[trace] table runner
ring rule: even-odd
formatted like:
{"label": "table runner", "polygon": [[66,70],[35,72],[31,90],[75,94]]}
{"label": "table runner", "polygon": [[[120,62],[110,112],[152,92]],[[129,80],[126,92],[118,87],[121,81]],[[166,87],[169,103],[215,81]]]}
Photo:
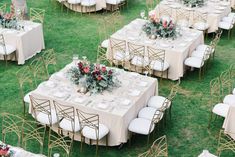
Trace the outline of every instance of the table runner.
{"label": "table runner", "polygon": [[[2,33],[4,35],[5,43],[16,47],[17,58],[18,64],[24,64],[26,60],[30,59],[32,57],[38,53],[43,49],[45,48],[42,24],[29,21],[25,21],[21,23],[24,25],[24,30],[18,31],[19,30],[7,29],[0,28],[0,33]],[[13,54],[8,57],[8,59],[13,60],[15,60],[15,55]],[[0,56],[0,59],[3,59],[3,56]]]}
{"label": "table runner", "polygon": [[[128,131],[128,126],[131,120],[137,117],[138,112],[142,107],[146,106],[148,99],[152,96],[158,93],[158,88],[157,79],[141,75],[136,73],[126,72],[122,70],[118,70],[118,78],[121,82],[121,87],[117,88],[110,92],[109,91],[105,91],[99,94],[94,94],[90,96],[88,94],[84,95],[77,93],[77,86],[73,85],[70,81],[65,75],[71,64],[60,71],[51,76],[49,80],[57,84],[57,86],[51,89],[45,87],[45,82],[40,84],[36,90],[32,92],[32,95],[38,98],[49,99],[51,102],[55,100],[62,104],[75,107],[85,112],[99,114],[100,123],[105,125],[110,129],[109,136],[109,146],[119,145],[128,141],[129,136]],[[58,96],[55,96],[58,91],[69,93],[65,98],[58,98]],[[106,109],[100,108],[98,104],[102,104],[100,103],[105,103],[109,105]],[[83,103],[79,102],[75,102],[76,98],[85,99]],[[105,139],[104,139],[98,143],[102,145],[105,144]],[[127,100],[131,101],[129,105],[125,104],[124,106],[124,101],[128,101]],[[75,140],[80,140],[80,135],[75,136]],[[29,111],[31,114],[31,105]],[[56,129],[56,125],[54,128]]]}

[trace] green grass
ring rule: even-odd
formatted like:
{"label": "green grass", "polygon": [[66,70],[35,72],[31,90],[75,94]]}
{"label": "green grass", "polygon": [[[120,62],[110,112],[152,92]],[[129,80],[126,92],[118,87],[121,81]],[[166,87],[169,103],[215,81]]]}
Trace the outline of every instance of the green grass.
{"label": "green grass", "polygon": [[[160,135],[166,134],[168,139],[169,151],[169,156],[176,157],[195,157],[199,155],[203,149],[208,149],[215,154],[217,145],[217,137],[223,122],[223,119],[218,119],[212,123],[210,130],[207,129],[208,120],[211,107],[208,103],[209,97],[209,84],[210,80],[218,76],[222,71],[226,70],[235,59],[235,39],[228,40],[225,31],[216,52],[215,59],[207,70],[202,81],[198,81],[198,71],[188,72],[182,80],[181,87],[186,91],[178,94],[173,104],[173,115],[172,120],[167,120],[167,127],[164,129],[160,128]],[[88,15],[82,15],[69,11],[67,15],[66,9],[61,13],[60,6],[55,2],[49,4],[49,0],[27,0],[28,7],[42,8],[46,10],[44,29],[45,44],[47,49],[54,48],[57,53],[58,61],[58,67],[61,68],[71,62],[72,54],[77,52],[81,56],[86,55],[90,60],[95,61],[96,57],[96,48],[99,43],[99,39],[97,31],[98,23],[104,15],[100,13]],[[3,61],[0,62],[0,112],[7,112],[19,115],[22,115],[22,106],[18,92],[18,85],[15,75],[16,71],[29,64],[31,59],[23,66],[19,66],[13,62],[9,62],[7,69]],[[125,144],[121,150],[116,147],[100,147],[99,154],[102,157],[122,157],[136,156],[147,149],[146,144],[147,137],[137,135],[133,138],[131,146]],[[129,8],[122,11],[123,22],[120,28],[139,16],[139,12],[145,7],[145,0],[130,0]],[[72,155],[73,157],[82,156],[87,157],[95,155],[95,147],[86,145],[81,154],[79,150],[80,142],[75,142]],[[160,95],[167,95],[174,81],[164,80],[159,87]],[[235,153],[228,152],[223,156],[228,157],[232,157]],[[37,152],[37,147],[31,145],[29,150]],[[14,143],[13,138],[8,140],[10,144]],[[47,154],[46,146],[43,154]],[[3,0],[3,2],[9,2],[9,0]],[[64,59],[64,55],[70,56]],[[30,114],[26,118],[31,119]]]}

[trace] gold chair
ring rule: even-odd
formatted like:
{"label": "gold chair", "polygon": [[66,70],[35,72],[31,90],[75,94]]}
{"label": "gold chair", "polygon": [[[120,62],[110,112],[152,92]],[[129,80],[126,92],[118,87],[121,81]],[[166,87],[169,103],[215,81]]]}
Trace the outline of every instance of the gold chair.
{"label": "gold chair", "polygon": [[168,148],[166,135],[163,136],[155,140],[149,150],[145,152],[142,154],[138,155],[138,157],[168,157]]}
{"label": "gold chair", "polygon": [[99,120],[99,115],[97,114],[87,113],[82,111],[78,109],[76,109],[78,117],[79,117],[79,122],[82,129],[81,132],[81,148],[82,150],[83,137],[89,139],[91,145],[92,140],[95,140],[96,142],[96,157],[98,154],[98,150],[99,140],[104,139],[102,138],[106,137],[106,146],[108,146],[108,136],[109,130],[105,125],[100,123]]}
{"label": "gold chair", "polygon": [[105,22],[107,21],[105,19],[101,19],[100,23],[99,21],[98,24],[98,28],[99,42],[101,47],[107,49],[109,44],[108,35],[109,22]]}
{"label": "gold chair", "polygon": [[54,50],[55,49],[50,49],[46,50],[43,54],[42,57],[47,73],[48,76],[50,76],[49,67],[52,66],[53,66],[54,72],[56,72],[56,64],[57,66],[56,54]]}
{"label": "gold chair", "polygon": [[112,60],[111,62],[109,58],[108,60],[107,54],[107,50],[106,49],[101,47],[102,46],[98,46],[97,53],[97,58],[96,62],[100,64],[102,64],[110,66],[112,65]]}
{"label": "gold chair", "polygon": [[80,131],[81,128],[80,127],[79,120],[77,115],[75,115],[75,111],[74,107],[63,105],[55,101],[53,101],[55,110],[56,112],[57,120],[59,123],[58,134],[59,132],[62,136],[64,131],[68,132],[68,136],[71,132],[72,136],[72,141],[74,138],[74,134],[79,131]]}
{"label": "gold chair", "polygon": [[217,154],[220,157],[221,153],[227,150],[232,151],[234,155],[235,151],[235,141],[229,134],[235,135],[235,133],[227,132],[223,130],[220,130],[220,133],[218,141]]}
{"label": "gold chair", "polygon": [[134,44],[129,42],[128,44],[127,42],[128,47],[128,51],[131,59],[129,68],[128,70],[132,71],[139,72],[139,68],[140,69],[140,73],[143,73],[143,71],[148,70],[149,60],[148,56],[145,53],[145,47],[144,45],[140,45]]}
{"label": "gold chair", "polygon": [[170,8],[165,8],[159,7],[159,17],[165,16],[170,17],[172,17],[172,8],[168,7]]}
{"label": "gold chair", "polygon": [[39,123],[35,121],[31,121],[25,120],[22,129],[22,143],[23,147],[26,151],[28,145],[36,144],[34,143],[37,142],[39,144],[40,148],[40,154],[44,153],[43,152],[43,149],[44,141],[46,130],[46,126],[42,125]]}
{"label": "gold chair", "polygon": [[0,3],[0,13],[5,13],[6,11],[7,4],[5,3]]}
{"label": "gold chair", "polygon": [[[69,138],[65,136],[60,136],[62,135],[55,133],[57,132],[52,132],[51,128],[49,132],[48,153],[48,157],[52,157],[52,151],[56,149],[56,151],[60,153],[62,157],[63,156],[69,157],[70,155],[72,143],[72,140]],[[64,153],[66,154],[62,154],[62,151],[66,152]]]}
{"label": "gold chair", "polygon": [[5,43],[5,40],[3,34],[0,34],[0,55],[2,55],[4,59],[6,65],[7,67],[7,62],[8,58],[7,57],[12,54],[14,53],[15,54],[15,58],[16,62],[17,60],[16,48],[13,46]]}
{"label": "gold chair", "polygon": [[177,9],[176,12],[176,19],[177,25],[181,26],[182,27],[189,27],[190,12],[189,10],[181,9]]}
{"label": "gold chair", "polygon": [[[2,119],[2,140],[5,144],[6,140],[6,137],[8,141],[8,137],[12,142],[12,138],[13,140],[16,135],[17,137],[17,146],[20,146],[21,142],[21,129],[24,122],[24,119],[16,115],[8,113],[1,113]],[[16,144],[16,141],[15,142]]]}
{"label": "gold chair", "polygon": [[233,84],[233,80],[231,78],[231,73],[230,69],[227,70],[221,73],[220,77],[221,87],[222,96],[224,96],[230,94],[232,91]]}
{"label": "gold chair", "polygon": [[28,104],[30,103],[30,99],[29,97],[30,93],[34,88],[33,76],[32,75],[29,67],[27,66],[23,68],[16,72],[16,76],[18,81],[19,87],[19,93],[22,101],[23,107],[23,112],[25,116],[26,108],[26,103]]}
{"label": "gold chair", "polygon": [[117,66],[121,65],[123,67],[125,66],[125,62],[129,60],[128,57],[129,59],[129,54],[127,54],[126,49],[126,41],[124,40],[122,40],[114,38],[111,37],[110,40],[110,45],[111,51],[108,55],[108,58],[110,58],[113,64]]}
{"label": "gold chair", "polygon": [[168,80],[168,74],[169,66],[170,66],[165,60],[165,50],[160,49],[156,49],[148,46],[147,49],[148,58],[149,60],[148,69],[151,75],[152,73],[153,75],[154,71],[162,72],[161,73],[161,78],[163,78],[163,73],[166,72],[166,77]]}
{"label": "gold chair", "polygon": [[193,14],[193,21],[194,23],[193,28],[204,32],[204,34],[206,33],[209,27],[209,25],[207,23],[208,14],[206,13],[201,12],[197,11],[194,11]]}
{"label": "gold chair", "polygon": [[107,29],[111,28],[112,33],[116,32],[120,25],[121,27],[123,24],[123,17],[121,15],[120,10],[115,10],[113,13],[108,16],[104,18],[106,26]]}
{"label": "gold chair", "polygon": [[230,73],[231,79],[235,80],[235,64],[233,64],[235,63],[231,64],[229,70],[230,68]]}
{"label": "gold chair", "polygon": [[49,100],[45,99],[40,99],[35,97],[31,95],[30,94],[30,98],[32,110],[32,114],[34,119],[44,125],[51,126],[57,123],[58,121],[56,114],[56,113],[55,109],[52,108]]}
{"label": "gold chair", "polygon": [[49,78],[49,74],[48,76],[47,71],[43,60],[42,57],[37,57],[39,58],[34,59],[30,64],[29,66],[33,76],[34,80],[34,83],[36,87],[41,81],[44,81],[48,79]]}
{"label": "gold chair", "polygon": [[30,8],[30,19],[31,21],[43,23],[44,22],[45,10],[37,8]]}
{"label": "gold chair", "polygon": [[147,11],[149,11],[153,9],[154,9],[154,5],[155,7],[154,3],[155,5],[154,0],[146,0],[146,5]]}

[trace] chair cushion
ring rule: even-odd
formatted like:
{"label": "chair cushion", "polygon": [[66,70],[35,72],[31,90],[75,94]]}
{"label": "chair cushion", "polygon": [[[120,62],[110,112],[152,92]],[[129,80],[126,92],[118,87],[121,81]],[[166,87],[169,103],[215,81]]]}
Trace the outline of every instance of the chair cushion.
{"label": "chair cushion", "polygon": [[106,2],[107,4],[116,5],[120,3],[122,1],[118,0],[106,0]]}
{"label": "chair cushion", "polygon": [[224,103],[226,104],[235,106],[235,95],[231,94],[230,94],[226,96],[225,95],[223,102]]}
{"label": "chair cushion", "polygon": [[181,19],[177,21],[177,25],[181,26],[182,27],[189,27],[189,21],[185,19]]}
{"label": "chair cushion", "polygon": [[135,118],[135,119],[131,121],[129,125],[128,130],[132,132],[144,135],[148,135],[149,133],[149,129],[151,134],[151,132],[152,132],[155,126],[154,123],[151,128],[151,121],[143,118]]}
{"label": "chair cushion", "polygon": [[68,3],[73,4],[77,4],[81,3],[81,0],[68,0]]}
{"label": "chair cushion", "polygon": [[208,29],[209,27],[209,25],[207,23],[203,22],[198,22],[194,24],[193,28],[197,29],[198,30],[204,31]]}
{"label": "chair cushion", "polygon": [[227,30],[231,29],[233,26],[234,25],[230,22],[226,22],[222,21],[220,22],[219,23],[219,28]]}
{"label": "chair cushion", "polygon": [[[153,118],[155,113],[156,112],[156,114],[160,114],[160,111],[156,111],[158,109],[151,107],[145,107],[141,109],[138,114],[138,118],[142,118],[152,121]],[[160,119],[161,120],[163,116],[163,113]]]}
{"label": "chair cushion", "polygon": [[220,103],[218,104],[216,104],[213,108],[212,112],[216,114],[217,115],[224,117],[226,117],[229,109],[229,105],[228,104]]}
{"label": "chair cushion", "polygon": [[108,48],[109,44],[109,40],[107,39],[105,40],[101,43],[101,47],[106,48]]}
{"label": "chair cushion", "polygon": [[81,3],[82,6],[92,6],[96,5],[96,1],[94,0],[82,0]]}
{"label": "chair cushion", "polygon": [[130,60],[129,59],[129,54],[121,51],[116,51],[113,56],[114,59],[118,61]]}
{"label": "chair cushion", "polygon": [[186,65],[191,67],[200,68],[203,66],[204,62],[202,58],[194,57],[190,57],[186,59],[184,63]]}
{"label": "chair cushion", "polygon": [[141,57],[137,56],[134,56],[131,61],[131,64],[142,67],[144,67],[148,65],[148,59],[146,58]]}
{"label": "chair cushion", "polygon": [[234,18],[232,17],[224,17],[223,16],[222,21],[234,24]]}
{"label": "chair cushion", "polygon": [[0,54],[2,55],[6,55],[4,54],[8,55],[16,51],[16,48],[14,46],[6,44],[5,46],[6,48],[6,53],[3,46],[1,44],[0,47]]}
{"label": "chair cushion", "polygon": [[[191,57],[195,57],[203,59],[204,56],[205,52],[205,51],[196,50],[192,52]],[[207,55],[205,59],[204,57],[204,61],[205,60],[209,59],[209,55]]]}
{"label": "chair cushion", "polygon": [[[36,119],[38,119],[36,120],[43,124],[50,125],[50,122],[47,114],[40,112],[39,112]],[[52,122],[52,125],[58,122],[56,114],[56,111],[53,109],[51,109],[51,116],[52,114],[51,118]]]}
{"label": "chair cushion", "polygon": [[[166,101],[166,98],[162,96],[153,96],[149,99],[148,104],[147,106],[152,107],[158,109],[159,109],[163,106],[165,101]],[[171,103],[170,101],[168,108],[169,106],[170,108]]]}
{"label": "chair cushion", "polygon": [[67,119],[60,120],[62,121],[59,123],[60,128],[62,128],[64,130],[72,132],[75,131],[73,132],[78,132],[80,130],[80,126],[78,116],[75,116],[75,120],[74,124],[75,122],[74,127],[75,125],[74,129],[75,130],[73,130],[71,121]]}
{"label": "chair cushion", "polygon": [[157,60],[153,61],[151,61],[150,66],[151,69],[158,71],[166,71],[169,67],[170,66],[165,60],[163,67],[162,66],[162,62],[161,62]]}
{"label": "chair cushion", "polygon": [[27,93],[24,97],[24,102],[29,104],[30,103],[30,99],[29,95],[32,93],[31,92]]}
{"label": "chair cushion", "polygon": [[89,139],[96,140],[96,139],[100,140],[101,139],[109,133],[109,129],[104,125],[103,124],[99,124],[99,135],[98,135],[99,137],[96,136],[96,130],[92,128],[85,126],[82,130],[82,132],[83,136]]}
{"label": "chair cushion", "polygon": [[228,17],[231,17],[235,19],[235,13],[233,12],[232,12],[228,14]]}

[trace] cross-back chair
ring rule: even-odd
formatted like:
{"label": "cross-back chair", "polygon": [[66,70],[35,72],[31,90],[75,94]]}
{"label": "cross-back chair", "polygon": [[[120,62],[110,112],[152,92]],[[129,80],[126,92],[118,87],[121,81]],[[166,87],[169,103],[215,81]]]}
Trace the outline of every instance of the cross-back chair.
{"label": "cross-back chair", "polygon": [[149,12],[150,10],[154,9],[155,4],[154,6],[154,0],[146,0],[146,7]]}
{"label": "cross-back chair", "polygon": [[227,70],[222,72],[220,76],[221,88],[222,96],[224,96],[230,94],[232,91],[233,84],[233,80],[231,78],[231,74],[230,69]]}
{"label": "cross-back chair", "polygon": [[96,157],[98,154],[98,150],[99,140],[104,139],[102,138],[106,137],[106,146],[108,146],[108,137],[109,129],[104,125],[99,122],[99,116],[98,114],[94,114],[85,112],[78,109],[76,109],[78,117],[79,117],[79,122],[81,126],[82,130],[81,131],[81,148],[82,150],[83,137],[86,138],[88,138],[90,141],[90,145],[92,141],[90,140],[95,140],[96,142]]}
{"label": "cross-back chair", "polygon": [[130,55],[131,59],[129,70],[138,72],[138,69],[140,69],[142,73],[143,71],[144,70],[148,70],[147,66],[149,65],[149,59],[147,55],[145,53],[145,46],[143,45],[139,45],[129,42],[127,43],[128,47],[128,51]]}
{"label": "cross-back chair", "polygon": [[235,141],[229,134],[235,135],[235,133],[227,132],[223,130],[220,130],[219,138],[218,140],[217,155],[220,157],[221,153],[225,151],[229,151],[233,152],[234,155],[235,151]]}
{"label": "cross-back chair", "polygon": [[25,120],[22,129],[22,144],[24,149],[26,150],[28,145],[29,146],[33,144],[31,143],[35,144],[36,141],[39,145],[40,149],[40,154],[44,153],[43,152],[44,141],[46,130],[46,126],[44,125],[42,125],[36,121],[33,121]]}
{"label": "cross-back chair", "polygon": [[168,148],[166,135],[165,135],[161,137],[160,137],[154,141],[151,147],[147,151],[143,153],[138,155],[138,157],[168,157]]}
{"label": "cross-back chair", "polygon": [[108,35],[108,31],[110,30],[108,30],[110,25],[109,24],[105,19],[102,19],[101,22],[98,23],[98,30],[99,40],[100,46],[107,49],[109,44]]}
{"label": "cross-back chair", "polygon": [[5,3],[0,3],[0,13],[5,13],[6,11],[7,4]]}
{"label": "cross-back chair", "polygon": [[176,19],[177,25],[180,25],[182,27],[189,27],[190,12],[189,10],[181,9],[177,9],[176,12]]}
{"label": "cross-back chair", "polygon": [[32,74],[29,67],[27,66],[21,69],[16,72],[16,77],[18,81],[19,87],[19,94],[21,98],[23,106],[23,112],[25,116],[26,110],[26,103],[28,104],[30,103],[30,99],[29,97],[30,93],[34,88],[34,83]]}
{"label": "cross-back chair", "polygon": [[43,61],[47,72],[48,77],[50,75],[50,71],[49,67],[52,66],[53,66],[53,70],[55,70],[52,72],[56,72],[56,67],[57,63],[56,54],[54,50],[55,49],[49,49],[45,51],[44,52],[42,56]]}
{"label": "cross-back chair", "polygon": [[106,52],[107,54],[107,50],[106,49],[101,47],[102,46],[98,46],[97,51],[97,58],[96,62],[100,64],[102,64],[110,66],[112,65],[112,61],[109,60],[111,59],[108,59]]}
{"label": "cross-back chair", "polygon": [[206,13],[201,12],[197,11],[194,11],[193,14],[193,21],[194,23],[193,28],[204,32],[204,34],[206,33],[208,28],[209,28],[209,25],[207,23],[208,14]]}
{"label": "cross-back chair", "polygon": [[44,9],[34,8],[30,8],[30,20],[36,22],[44,23],[45,10]]}

